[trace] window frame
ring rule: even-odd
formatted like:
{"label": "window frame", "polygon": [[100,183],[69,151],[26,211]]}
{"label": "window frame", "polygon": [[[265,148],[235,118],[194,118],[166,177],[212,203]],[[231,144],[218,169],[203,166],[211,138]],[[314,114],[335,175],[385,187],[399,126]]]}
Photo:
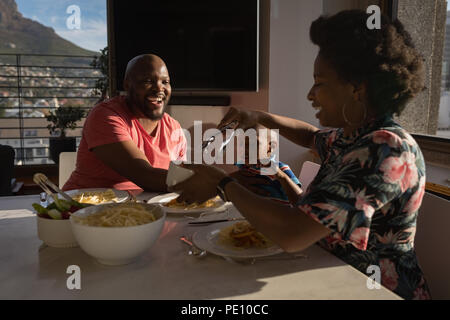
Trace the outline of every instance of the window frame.
{"label": "window frame", "polygon": [[[440,166],[444,166],[450,168],[450,138],[448,138],[431,135],[422,134],[411,132],[411,134],[419,145],[422,151],[427,162],[431,164],[435,164]],[[383,13],[387,15],[394,20],[398,18],[398,10],[399,0],[380,0],[380,5]],[[440,97],[441,88],[439,91],[439,95]],[[440,102],[440,99],[436,99],[436,100]],[[445,38],[445,31],[443,34]],[[439,88],[441,87],[439,84]]]}
{"label": "window frame", "polygon": [[[100,96],[96,95],[86,96],[74,96],[66,95],[64,90],[81,90],[96,89],[98,85],[82,86],[62,86],[53,84],[44,86],[30,84],[24,86],[25,79],[52,79],[57,78],[64,79],[88,79],[93,82],[104,77],[104,75],[92,76],[76,75],[74,76],[62,74],[40,75],[35,77],[23,72],[24,70],[48,68],[59,70],[99,70],[101,69],[91,64],[95,56],[81,55],[41,54],[17,53],[0,53],[1,56],[10,57],[11,63],[5,62],[0,63],[1,68],[9,67],[15,69],[16,75],[9,75],[0,69],[0,75],[8,79],[12,79],[12,83],[1,87],[1,88],[11,90],[17,90],[16,94],[4,96],[0,97],[3,99],[17,99],[18,107],[1,107],[0,110],[17,109],[22,112],[28,110],[33,110],[35,106],[27,106],[22,102],[28,99],[37,99],[37,96],[28,96],[24,94],[23,89],[48,89],[60,90],[63,92],[53,96],[62,99],[72,99],[88,101],[88,106],[81,107],[88,112],[97,103]],[[0,116],[0,120],[18,120],[17,126],[11,126],[1,127],[2,130],[15,130],[19,132],[14,136],[8,137],[0,137],[0,145],[7,139],[20,141],[18,146],[11,146],[15,149],[16,155],[15,160],[23,160],[25,164],[15,165],[17,167],[15,171],[21,173],[26,171],[18,169],[22,167],[31,167],[42,165],[37,163],[29,163],[34,160],[50,159],[49,155],[43,158],[34,156],[34,151],[32,157],[27,156],[32,148],[26,145],[26,141],[37,139],[50,139],[53,135],[43,136],[38,130],[48,131],[47,127],[48,121],[43,117],[38,117],[34,116],[28,117],[20,113],[14,117]],[[58,60],[66,58],[79,59],[87,60],[82,66],[68,65],[64,64],[64,60]],[[44,120],[44,125],[40,126],[26,124],[25,121]],[[56,61],[49,64],[43,64],[39,59],[53,59]],[[75,129],[79,130],[83,128],[83,122],[86,116],[82,120],[78,122]],[[50,110],[57,109],[53,106],[49,106],[44,108]],[[75,133],[75,138],[80,138],[81,133]],[[49,163],[48,166],[58,167],[58,165]],[[26,63],[23,59],[28,59]],[[72,137],[72,132],[68,135]]]}

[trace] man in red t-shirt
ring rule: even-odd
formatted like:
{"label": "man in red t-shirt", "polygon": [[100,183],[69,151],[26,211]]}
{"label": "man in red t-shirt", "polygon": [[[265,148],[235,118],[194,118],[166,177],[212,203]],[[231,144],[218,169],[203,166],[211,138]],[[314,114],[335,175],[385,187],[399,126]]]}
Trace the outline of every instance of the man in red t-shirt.
{"label": "man in red t-shirt", "polygon": [[63,188],[65,190],[102,187],[123,190],[167,191],[165,181],[170,161],[184,159],[186,151],[186,140],[179,123],[164,112],[171,95],[171,88],[168,70],[163,60],[157,56],[148,54],[136,57],[129,62],[123,84],[128,95],[116,97],[96,105],[90,112],[87,118],[83,129],[82,138],[78,152],[76,168]]}

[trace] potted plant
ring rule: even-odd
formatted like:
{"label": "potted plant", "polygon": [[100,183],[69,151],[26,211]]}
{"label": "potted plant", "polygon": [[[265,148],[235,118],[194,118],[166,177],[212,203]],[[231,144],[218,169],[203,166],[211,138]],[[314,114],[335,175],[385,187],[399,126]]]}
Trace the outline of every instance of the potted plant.
{"label": "potted plant", "polygon": [[95,68],[100,70],[103,76],[103,77],[98,79],[95,84],[95,88],[92,93],[93,96],[101,96],[97,102],[97,103],[101,102],[109,98],[109,92],[108,94],[109,88],[109,62],[108,47],[105,47],[101,52],[100,56],[95,56],[93,60],[90,65]]}
{"label": "potted plant", "polygon": [[85,115],[85,111],[79,106],[68,106],[66,107],[60,107],[50,111],[46,118],[51,123],[46,127],[49,129],[51,136],[49,140],[50,150],[50,157],[57,165],[59,162],[59,154],[62,152],[76,152],[76,137],[66,137],[66,130],[68,129],[75,130],[77,122],[81,120]]}

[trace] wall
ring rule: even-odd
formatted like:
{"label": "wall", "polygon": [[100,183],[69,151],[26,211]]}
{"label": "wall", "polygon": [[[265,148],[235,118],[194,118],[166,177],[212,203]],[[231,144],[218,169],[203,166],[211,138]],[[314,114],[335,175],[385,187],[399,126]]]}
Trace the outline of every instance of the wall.
{"label": "wall", "polygon": [[[442,63],[446,14],[446,0],[431,0],[427,1],[413,0],[400,0],[398,11],[399,18],[405,26],[406,30],[410,33],[417,49],[421,52],[425,59],[427,75],[426,76],[426,90],[409,103],[399,119],[399,121],[409,132],[435,135],[437,127],[440,99]],[[450,171],[448,154],[440,152],[432,152],[429,143],[421,146],[426,161],[427,181],[444,186],[448,186],[448,179],[450,179]],[[448,147],[447,143],[443,148]]]}
{"label": "wall", "polygon": [[323,12],[326,14],[331,15],[339,12],[340,11],[348,9],[361,9],[365,10],[369,5],[374,4],[380,5],[379,4],[380,0],[327,0],[323,0]]}
{"label": "wall", "polygon": [[[271,0],[270,30],[270,56],[269,79],[269,112],[299,119],[320,127],[318,121],[315,117],[315,112],[307,98],[307,94],[313,83],[313,65],[318,49],[309,41],[309,29],[312,22],[323,14],[334,14],[342,10],[356,8],[366,9],[369,4],[378,4],[379,0],[325,0],[321,1],[313,0]],[[280,159],[290,165],[294,172],[298,174],[304,161],[313,159],[307,149],[299,147],[281,137],[280,144]]]}
{"label": "wall", "polygon": [[420,94],[408,104],[398,121],[409,131],[416,133],[435,135],[436,133],[439,111],[443,49],[444,43],[443,31],[445,33],[446,5],[445,0],[430,0],[426,1],[418,0],[400,0],[398,8],[398,18],[404,24],[405,28],[411,35],[416,47],[425,58],[426,68],[426,90]]}
{"label": "wall", "polygon": [[[322,2],[315,0],[272,0],[270,28],[270,36],[269,99],[269,112],[298,119],[319,126],[318,121],[315,117],[315,112],[307,98],[307,94],[313,83],[313,66],[318,50],[309,40],[309,28],[312,22],[322,14]],[[280,144],[280,160],[289,164],[295,174],[299,173],[303,161],[312,159],[307,149],[302,148],[281,137]]]}

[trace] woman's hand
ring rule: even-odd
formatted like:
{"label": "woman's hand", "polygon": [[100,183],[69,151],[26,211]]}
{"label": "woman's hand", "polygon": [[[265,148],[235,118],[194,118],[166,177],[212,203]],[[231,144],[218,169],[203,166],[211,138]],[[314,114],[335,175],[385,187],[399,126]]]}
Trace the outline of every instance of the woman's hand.
{"label": "woman's hand", "polygon": [[217,196],[217,190],[216,188],[220,181],[227,176],[226,172],[216,167],[206,165],[182,164],[182,167],[192,170],[195,174],[189,179],[171,187],[169,191],[177,192],[181,192],[181,193],[178,199],[179,202],[185,202],[189,204],[194,203],[201,203]]}
{"label": "woman's hand", "polygon": [[258,111],[246,110],[234,107],[231,107],[230,109],[221,121],[218,126],[219,130],[220,129],[235,121],[238,123],[232,128],[235,129],[240,128],[244,130],[255,127],[259,121],[259,115]]}

